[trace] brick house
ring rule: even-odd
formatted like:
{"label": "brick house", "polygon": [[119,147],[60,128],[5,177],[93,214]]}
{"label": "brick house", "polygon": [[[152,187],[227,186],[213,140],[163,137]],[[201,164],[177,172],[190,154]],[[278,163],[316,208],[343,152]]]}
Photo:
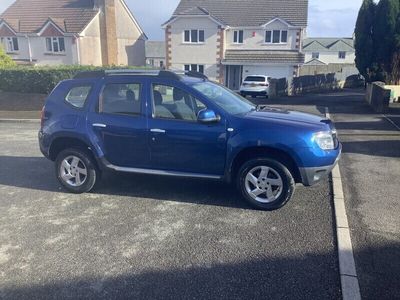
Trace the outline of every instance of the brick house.
{"label": "brick house", "polygon": [[147,38],[140,26],[123,0],[17,0],[0,15],[0,41],[8,54],[17,62],[22,64],[43,65],[77,64],[86,65],[134,65],[141,66],[145,64],[145,42]]}
{"label": "brick house", "polygon": [[166,36],[167,68],[185,69],[203,72],[212,79],[219,81],[234,90],[238,89],[243,77],[253,74],[266,75],[277,78],[285,77],[289,80],[298,74],[298,69],[304,62],[304,55],[301,51],[301,43],[306,31],[308,16],[308,0],[257,0],[237,1],[215,0],[181,0],[173,15],[163,26]]}

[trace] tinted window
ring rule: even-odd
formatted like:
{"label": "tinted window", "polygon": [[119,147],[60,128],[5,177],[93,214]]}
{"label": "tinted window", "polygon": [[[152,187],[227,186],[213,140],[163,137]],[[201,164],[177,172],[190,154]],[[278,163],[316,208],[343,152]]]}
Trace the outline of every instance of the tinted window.
{"label": "tinted window", "polygon": [[266,80],[266,78],[261,76],[249,76],[245,78],[245,81],[254,82],[265,82]]}
{"label": "tinted window", "polygon": [[118,114],[137,115],[141,113],[141,85],[136,83],[131,83],[129,84],[107,84],[104,88],[99,104],[99,112],[102,113]]}
{"label": "tinted window", "polygon": [[65,98],[65,102],[66,101],[75,107],[79,108],[83,107],[86,101],[91,89],[91,86],[87,85],[85,86],[78,86],[71,89]]}

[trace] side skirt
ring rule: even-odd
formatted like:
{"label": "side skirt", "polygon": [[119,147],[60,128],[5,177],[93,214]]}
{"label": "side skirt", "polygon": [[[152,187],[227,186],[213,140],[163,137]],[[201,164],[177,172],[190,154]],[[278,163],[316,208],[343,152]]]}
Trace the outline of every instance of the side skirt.
{"label": "side skirt", "polygon": [[108,169],[120,172],[155,175],[170,176],[177,177],[200,178],[218,180],[223,180],[224,176],[213,175],[194,173],[185,172],[171,171],[152,169],[136,168],[126,167],[122,167],[114,165],[109,162],[104,158],[104,157],[100,159],[103,165]]}

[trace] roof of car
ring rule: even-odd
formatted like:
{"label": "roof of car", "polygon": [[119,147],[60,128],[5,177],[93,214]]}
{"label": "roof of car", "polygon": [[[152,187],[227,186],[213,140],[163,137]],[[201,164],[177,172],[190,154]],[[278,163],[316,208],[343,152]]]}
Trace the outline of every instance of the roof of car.
{"label": "roof of car", "polygon": [[208,80],[207,76],[203,74],[197,72],[189,71],[180,71],[148,69],[120,69],[118,70],[109,70],[87,71],[81,72],[77,74],[74,78],[75,79],[98,78],[102,78],[114,76],[130,76],[153,77],[182,81],[195,81]]}

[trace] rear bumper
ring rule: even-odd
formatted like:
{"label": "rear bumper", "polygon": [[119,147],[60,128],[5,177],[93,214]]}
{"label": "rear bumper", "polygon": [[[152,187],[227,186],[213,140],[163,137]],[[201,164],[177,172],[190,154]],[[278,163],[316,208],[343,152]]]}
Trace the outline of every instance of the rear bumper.
{"label": "rear bumper", "polygon": [[302,181],[302,184],[306,186],[311,186],[316,184],[327,177],[338,163],[340,159],[341,155],[341,148],[339,154],[334,163],[334,164],[326,166],[318,167],[299,168],[300,173]]}
{"label": "rear bumper", "polygon": [[39,131],[38,136],[38,140],[41,153],[47,158],[50,159],[49,148],[49,147],[45,145],[46,143],[44,142],[46,142],[44,133],[41,131]]}

